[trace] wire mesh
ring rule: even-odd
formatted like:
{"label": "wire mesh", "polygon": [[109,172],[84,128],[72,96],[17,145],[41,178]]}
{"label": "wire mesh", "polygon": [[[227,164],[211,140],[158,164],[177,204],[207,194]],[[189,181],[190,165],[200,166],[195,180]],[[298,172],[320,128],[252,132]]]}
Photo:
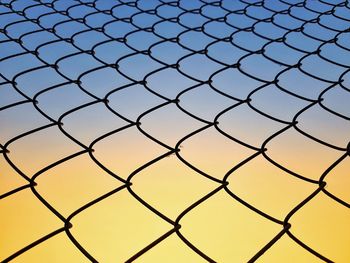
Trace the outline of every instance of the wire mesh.
{"label": "wire mesh", "polygon": [[[65,1],[61,0],[47,1],[2,0],[0,13],[2,54],[0,75],[2,88],[8,87],[20,99],[5,101],[0,108],[2,114],[29,104],[48,121],[42,125],[32,124],[31,128],[18,133],[12,132],[12,137],[1,142],[0,151],[8,165],[27,182],[2,193],[0,199],[4,200],[28,190],[53,214],[61,221],[61,226],[2,258],[2,262],[9,262],[64,232],[74,245],[91,263],[100,261],[77,238],[72,231],[76,225],[72,221],[83,213],[112,196],[125,192],[172,228],[125,260],[129,262],[139,259],[172,236],[176,236],[191,250],[208,262],[218,262],[208,251],[202,249],[182,232],[182,221],[202,205],[221,193],[279,227],[279,232],[267,243],[248,257],[248,262],[254,262],[279,242],[282,237],[287,237],[316,258],[326,262],[335,261],[293,233],[291,219],[318,196],[325,195],[349,213],[350,203],[326,188],[328,176],[339,165],[347,160],[350,153],[349,137],[345,129],[349,122],[349,102],[346,98],[350,90],[347,80],[350,67],[348,59],[350,47],[346,42],[350,29],[350,7],[348,1],[294,1],[290,0],[262,1],[203,1],[129,0],[109,1]],[[80,156],[88,156],[100,169],[110,175],[120,185],[77,208],[66,217],[38,191],[38,178],[47,172]],[[175,158],[205,180],[216,186],[173,218],[142,197],[135,188],[134,180],[136,175],[171,156]],[[252,204],[231,188],[237,171],[260,157],[303,184],[311,185],[313,190],[281,219]],[[131,130],[136,127],[138,133],[160,146],[165,152],[135,168],[127,177],[120,176],[97,157],[95,147],[104,140]],[[219,176],[206,172],[185,156],[186,142],[209,130],[251,151],[251,155],[236,163],[232,162],[231,168]],[[337,158],[317,176],[299,172],[269,155],[269,145],[291,131],[323,147],[328,151],[335,151]],[[12,157],[17,148],[11,149],[17,141],[32,140],[30,136],[54,127],[80,148],[37,171],[25,173]],[[106,129],[102,135],[93,138],[87,143],[70,130],[65,120],[74,115],[79,116],[92,106],[100,106],[123,122],[121,126]],[[257,144],[229,132],[223,126],[225,114],[236,113],[243,119],[231,123],[236,130],[244,122],[255,122],[240,112],[242,107],[280,128],[264,135],[261,143]],[[160,127],[169,126],[186,134],[171,144],[161,134],[154,133],[144,126],[144,121],[169,106],[201,124],[190,131],[177,123],[177,117],[169,116],[155,123]],[[79,95],[72,95],[74,106],[54,117],[42,107],[40,98],[70,85],[77,87]],[[310,113],[312,119],[317,119],[313,112],[317,107],[325,115],[338,118],[341,124],[335,128],[345,134],[340,143],[334,141],[340,138],[339,133],[323,138],[316,131],[303,126],[303,115]],[[132,110],[132,100],[141,105],[143,100],[136,92],[125,112],[112,105],[113,97],[137,86],[144,93],[157,99],[155,104],[132,117],[127,112]],[[255,103],[255,97],[271,88],[301,105],[296,111],[287,103],[279,115]],[[220,109],[210,116],[205,109],[218,103],[210,98],[203,102],[201,111],[193,111],[183,102],[190,93],[199,101],[205,88],[228,103],[217,105]],[[97,87],[89,88],[84,78],[93,83],[96,78],[94,74],[107,69],[125,82],[114,84],[106,91]],[[171,96],[153,87],[150,80],[158,75],[167,84],[182,85],[180,78],[187,80],[182,89],[169,90]],[[231,79],[228,86],[236,85],[237,89],[224,88],[216,78],[227,72]],[[341,93],[344,107],[338,107],[341,103],[328,103],[335,89]],[[46,83],[46,75],[41,70],[52,70],[60,80]],[[23,76],[35,81],[35,90],[24,87],[20,80]],[[89,115],[90,122],[83,133],[99,126],[98,122]],[[179,77],[173,78],[161,75],[168,70]],[[293,81],[294,90],[282,80],[289,75],[289,82]],[[42,142],[40,138],[31,150],[33,155]],[[272,98],[268,104],[276,104],[282,98]],[[306,88],[302,78],[308,78],[310,86]],[[87,100],[80,104],[78,96],[85,96]],[[45,55],[45,47],[50,51],[53,58]],[[318,89],[311,89],[312,82],[317,82]],[[13,125],[10,119],[1,127]],[[301,156],[305,146],[301,143],[299,149]],[[25,56],[36,59],[26,63]],[[15,96],[4,95],[2,101]],[[259,125],[250,129],[264,130]],[[199,151],[212,151],[204,146]],[[134,154],[142,151],[142,145]],[[297,90],[299,82],[303,87]],[[196,57],[199,62],[191,62]]]}

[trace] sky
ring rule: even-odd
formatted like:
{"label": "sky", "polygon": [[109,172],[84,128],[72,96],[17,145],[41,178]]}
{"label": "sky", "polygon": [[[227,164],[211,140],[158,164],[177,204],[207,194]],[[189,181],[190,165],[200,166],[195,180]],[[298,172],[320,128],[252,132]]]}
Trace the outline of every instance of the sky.
{"label": "sky", "polygon": [[[119,1],[97,0],[91,4],[87,1],[46,1],[2,0],[0,6],[0,213],[0,261],[29,262],[89,262],[92,258],[100,262],[124,262],[137,254],[136,262],[248,262],[276,237],[280,237],[268,250],[257,258],[257,262],[322,262],[322,257],[335,262],[349,262],[350,221],[350,170],[349,151],[350,117],[349,28],[350,6],[339,1],[316,1],[268,0],[261,2],[251,0],[229,1],[161,1],[157,0]],[[287,233],[283,232],[283,222],[292,224]],[[306,245],[313,253],[302,247],[295,239]],[[161,238],[154,247],[146,247]],[[72,227],[64,228],[68,220]]]}

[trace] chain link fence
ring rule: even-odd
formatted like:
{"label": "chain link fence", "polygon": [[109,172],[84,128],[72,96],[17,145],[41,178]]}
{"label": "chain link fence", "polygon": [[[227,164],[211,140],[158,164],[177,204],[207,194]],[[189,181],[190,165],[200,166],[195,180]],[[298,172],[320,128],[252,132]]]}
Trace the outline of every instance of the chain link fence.
{"label": "chain link fence", "polygon": [[[339,205],[349,219],[349,200],[326,187],[329,176],[341,163],[348,161],[350,150],[348,127],[350,118],[349,94],[350,6],[349,1],[239,0],[212,1],[208,0],[172,1],[160,0],[112,1],[102,0],[88,1],[2,0],[0,4],[0,64],[1,98],[0,113],[8,117],[1,124],[2,129],[10,134],[6,140],[1,138],[0,151],[5,161],[26,183],[2,192],[0,198],[2,202],[28,190],[62,223],[60,227],[27,244],[11,254],[1,254],[1,262],[10,262],[64,232],[74,246],[91,262],[100,261],[74,233],[74,219],[109,198],[124,192],[151,211],[155,219],[163,221],[172,228],[127,258],[126,263],[138,260],[171,237],[176,236],[191,250],[208,262],[220,261],[200,246],[182,231],[182,221],[220,193],[281,229],[270,241],[247,257],[250,262],[258,261],[264,254],[286,237],[316,258],[326,262],[336,261],[293,232],[292,218],[321,195]],[[185,165],[204,180],[214,184],[215,188],[192,203],[174,218],[166,214],[137,192],[135,176],[171,156]],[[86,156],[120,185],[77,208],[67,216],[46,199],[39,189],[38,177],[80,156]],[[278,218],[234,191],[235,173],[259,158],[263,159],[288,176],[314,189],[282,218]],[[121,176],[104,162],[104,156],[98,157],[98,145],[103,141],[129,133],[134,127],[140,135],[162,148],[163,153],[134,168],[127,176]],[[230,169],[216,176],[186,157],[186,143],[210,130],[224,139],[250,151],[250,155],[237,162],[232,161]],[[11,147],[21,140],[33,143],[30,152],[25,152],[23,156],[35,154],[43,143],[39,134],[51,128],[54,128],[80,148],[32,173],[25,172],[13,157],[21,147]],[[302,156],[308,146],[304,143],[286,142],[285,149],[276,156],[270,153],[270,145],[280,140],[286,141],[290,132],[335,154],[330,165],[321,172],[299,172],[301,163],[294,166],[282,161],[294,145]],[[62,100],[71,101],[73,106],[68,108],[58,103],[58,113],[53,115],[43,107],[41,97],[66,88],[75,92]],[[24,123],[20,134],[12,127],[26,122],[25,114],[15,118],[10,111],[31,104],[45,120],[46,124],[31,123],[30,128]],[[94,107],[100,107],[123,123],[117,127],[101,127],[98,121],[103,115],[93,119]],[[65,122],[72,116],[85,116],[89,121],[77,133]],[[154,127],[168,128],[187,134],[172,142],[167,141],[168,133],[154,132]],[[310,168],[324,165],[322,153],[315,150],[312,155],[319,163],[305,163]],[[179,121],[175,111],[200,124],[195,128]],[[336,132],[329,127],[304,124],[308,113],[313,120],[332,125]],[[97,128],[105,131],[98,136],[86,141],[84,135]],[[261,133],[262,139],[254,142],[246,137],[252,132]],[[163,111],[164,116],[147,126],[147,119]],[[136,91],[116,102],[114,97],[130,90]],[[146,149],[141,145],[130,156],[130,160]],[[279,128],[265,132],[264,121]],[[203,146],[198,152],[210,152],[214,149]],[[9,242],[11,233],[0,239],[2,243]],[[236,114],[236,119],[227,120],[227,114]],[[238,130],[246,124],[248,128],[239,135]],[[149,108],[141,107],[149,99]],[[338,121],[324,121],[324,116]],[[227,247],[241,245],[227,242]],[[53,95],[52,106],[59,96]],[[350,236],[349,229],[344,229],[344,234]],[[116,83],[108,83],[114,75]],[[104,89],[100,82],[111,87]],[[40,137],[37,141],[32,138],[36,134]],[[256,118],[263,118],[264,122],[258,122]],[[192,100],[186,104],[190,93]],[[163,90],[160,86],[172,87]],[[325,137],[322,132],[329,129]]]}

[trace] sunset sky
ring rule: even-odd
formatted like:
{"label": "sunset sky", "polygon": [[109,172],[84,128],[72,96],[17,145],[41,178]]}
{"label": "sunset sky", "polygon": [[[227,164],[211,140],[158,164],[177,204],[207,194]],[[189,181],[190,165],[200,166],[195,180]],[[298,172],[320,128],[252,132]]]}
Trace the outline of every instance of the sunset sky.
{"label": "sunset sky", "polygon": [[52,1],[0,0],[0,262],[124,262],[130,259],[136,262],[238,262],[350,262],[350,69],[350,3],[341,1],[247,0],[190,0],[172,1],[150,0],[86,1],[60,0]]}

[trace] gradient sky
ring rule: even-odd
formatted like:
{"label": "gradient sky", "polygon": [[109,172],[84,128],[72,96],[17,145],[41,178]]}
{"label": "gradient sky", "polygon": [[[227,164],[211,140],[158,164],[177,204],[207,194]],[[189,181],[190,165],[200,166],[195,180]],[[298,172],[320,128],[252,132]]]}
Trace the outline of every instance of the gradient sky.
{"label": "gradient sky", "polygon": [[[49,233],[63,227],[64,223],[41,202],[29,187],[10,195],[5,194],[29,183],[25,178],[35,178],[35,191],[66,219],[86,204],[119,187],[132,175],[130,189],[124,188],[72,217],[70,233],[88,253],[100,262],[124,262],[173,228],[171,224],[154,213],[131,194],[131,190],[159,212],[174,221],[190,206],[220,186],[224,177],[229,184],[180,218],[181,234],[202,252],[217,262],[247,262],[283,229],[282,225],[269,220],[233,198],[229,192],[261,212],[281,221],[299,204],[318,188],[318,180],[329,167],[345,154],[350,140],[350,73],[345,74],[350,66],[350,32],[342,32],[349,28],[350,5],[335,7],[333,13],[319,14],[331,10],[336,3],[308,0],[305,6],[296,5],[297,1],[266,0],[262,7],[257,1],[221,1],[220,7],[214,1],[182,0],[177,6],[168,1],[138,0],[136,6],[125,1],[96,0],[94,8],[85,1],[54,1],[53,6],[22,0],[2,0],[0,4],[0,86],[0,151],[5,144],[10,152],[0,156],[0,253],[0,262]],[[318,253],[336,262],[350,262],[350,209],[321,191],[289,219],[292,234]],[[89,262],[63,231],[15,257],[15,262]],[[136,262],[207,262],[174,233],[136,259]],[[257,262],[323,262],[285,234],[260,258]],[[325,178],[327,191],[349,205],[350,201],[350,157],[345,157]],[[142,169],[138,168],[175,148],[180,140],[191,133],[206,128],[181,142],[178,155],[172,153]],[[6,145],[13,137],[54,122],[62,122],[63,126],[54,125],[27,135]],[[47,170],[42,169],[68,156],[82,151],[90,146],[95,151],[82,153]],[[17,173],[6,160],[6,155],[24,176]],[[247,157],[251,160],[238,167]],[[256,154],[263,146],[265,153]],[[296,128],[289,125],[297,120]],[[68,15],[57,12],[68,10]],[[286,130],[272,138],[281,129]]]}

